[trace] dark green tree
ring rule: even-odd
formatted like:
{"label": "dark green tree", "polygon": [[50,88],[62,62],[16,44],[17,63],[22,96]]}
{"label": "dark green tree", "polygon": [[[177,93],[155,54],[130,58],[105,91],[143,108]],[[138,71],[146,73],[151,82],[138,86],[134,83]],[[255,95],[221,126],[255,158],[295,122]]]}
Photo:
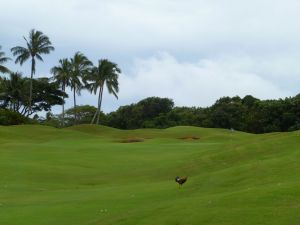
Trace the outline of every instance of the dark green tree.
{"label": "dark green tree", "polygon": [[[63,105],[63,98],[68,95],[60,90],[59,85],[55,82],[50,82],[49,78],[40,78],[31,80],[30,78],[24,78],[18,73],[11,73],[9,78],[0,78],[0,96],[1,108],[7,109],[27,116],[40,111],[50,111],[52,106],[57,105]],[[27,95],[28,88],[32,82],[34,88],[33,91],[33,95],[31,109],[29,105]]]}
{"label": "dark green tree", "polygon": [[28,105],[28,99],[26,99],[26,87],[29,83],[23,78],[21,73],[15,72],[17,73],[10,73],[8,79],[7,77],[3,78],[1,78],[0,83],[0,95],[1,107],[4,108],[8,108],[11,110],[16,112],[19,111],[22,106],[27,105]]}
{"label": "dark green tree", "polygon": [[149,97],[135,104],[132,104],[128,106],[124,106],[120,107],[117,111],[109,114],[108,117],[108,124],[111,126],[124,129],[133,129],[145,127],[165,127],[165,123],[162,123],[162,119],[167,118],[162,116],[166,114],[172,110],[174,106],[174,102],[170,99],[166,98],[153,97]]}
{"label": "dark green tree", "polygon": [[[76,125],[77,124],[89,124],[97,110],[97,108],[93,106],[87,105],[81,105],[76,107],[77,117]],[[65,119],[67,127],[68,126],[74,125],[75,121],[74,120],[74,108],[69,108],[71,109],[66,110],[65,115]],[[105,115],[101,112],[100,116],[101,122],[104,122],[105,120]]]}
{"label": "dark green tree", "polygon": [[[30,113],[30,115],[36,112],[43,111],[50,112],[53,105],[60,105],[64,104],[64,98],[68,97],[68,96],[65,92],[61,91],[60,86],[55,82],[51,82],[51,79],[45,77],[43,78],[33,79],[33,87],[35,88],[33,91],[32,105],[32,109]],[[24,78],[27,79],[29,78]]]}
{"label": "dark green tree", "polygon": [[240,97],[237,96],[232,98],[228,97],[224,97],[217,100],[215,104],[211,107],[211,111],[210,115],[211,123],[213,127],[217,127],[229,129],[233,128],[237,130],[242,130],[243,128],[243,121],[245,114],[245,109],[242,103],[242,101]]}

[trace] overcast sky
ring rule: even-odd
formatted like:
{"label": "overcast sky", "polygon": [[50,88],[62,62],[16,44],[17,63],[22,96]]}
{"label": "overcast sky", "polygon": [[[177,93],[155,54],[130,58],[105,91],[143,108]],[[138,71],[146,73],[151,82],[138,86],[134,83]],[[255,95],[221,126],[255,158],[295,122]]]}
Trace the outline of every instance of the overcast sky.
{"label": "overcast sky", "polygon": [[[222,96],[244,96],[249,94],[262,99],[291,97],[300,92],[300,0],[253,0],[249,1],[233,0],[80,0],[0,0],[1,14],[0,44],[8,56],[12,57],[9,49],[17,45],[25,45],[22,36],[27,36],[30,29],[34,28],[43,32],[49,37],[56,49],[52,54],[43,57],[44,63],[38,61],[36,76],[51,76],[49,70],[57,64],[59,59],[73,56],[76,51],[80,51],[96,64],[98,59],[105,58],[117,63],[123,72],[120,76],[120,86],[119,101],[105,93],[103,107],[106,113],[118,108],[119,106],[136,102],[146,97],[155,96],[172,98],[177,106],[209,106]],[[21,67],[11,62],[7,65],[10,69],[21,71],[26,75],[31,74],[29,61]],[[78,99],[79,104],[96,104],[96,97],[85,92]],[[67,102],[67,108],[73,104],[71,97]],[[60,108],[56,107],[54,112],[59,112]]]}

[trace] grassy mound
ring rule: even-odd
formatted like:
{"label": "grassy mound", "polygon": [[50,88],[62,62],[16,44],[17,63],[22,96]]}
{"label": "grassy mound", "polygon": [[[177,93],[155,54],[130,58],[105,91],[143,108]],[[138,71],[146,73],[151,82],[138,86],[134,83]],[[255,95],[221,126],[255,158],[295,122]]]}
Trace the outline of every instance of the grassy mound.
{"label": "grassy mound", "polygon": [[[208,129],[192,127],[176,127],[163,130],[147,129],[124,131],[101,126],[83,125],[62,129],[40,126],[28,125],[24,126],[0,127],[0,224],[11,225],[101,225],[154,225],[200,225],[234,225],[238,224],[251,225],[298,225],[300,220],[299,212],[300,208],[300,132],[263,134],[265,135],[256,135],[219,129]],[[188,180],[180,190],[174,180],[175,176],[189,176]],[[120,143],[120,140],[133,140],[145,140],[128,144]]]}

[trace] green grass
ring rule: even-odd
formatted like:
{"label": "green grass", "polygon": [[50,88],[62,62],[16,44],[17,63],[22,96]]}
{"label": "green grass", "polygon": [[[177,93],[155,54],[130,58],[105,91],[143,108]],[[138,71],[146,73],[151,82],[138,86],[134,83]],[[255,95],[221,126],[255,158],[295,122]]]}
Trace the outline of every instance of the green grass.
{"label": "green grass", "polygon": [[[55,129],[48,126],[22,126],[0,127],[0,225],[152,225],[300,225],[300,132],[263,134],[265,135],[256,135],[219,129],[209,129],[190,127],[177,127],[164,130],[146,129],[142,130],[124,131],[111,128],[86,125],[63,129]],[[187,182],[180,190],[174,180],[176,175],[189,177]],[[142,142],[121,143],[135,138]],[[188,137],[197,137],[193,141]]]}

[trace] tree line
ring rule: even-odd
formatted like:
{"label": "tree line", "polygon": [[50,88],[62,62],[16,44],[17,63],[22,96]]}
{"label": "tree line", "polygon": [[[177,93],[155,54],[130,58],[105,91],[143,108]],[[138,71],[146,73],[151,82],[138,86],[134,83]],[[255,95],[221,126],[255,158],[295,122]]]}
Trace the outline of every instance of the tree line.
{"label": "tree line", "polygon": [[[118,99],[119,85],[118,78],[121,72],[117,64],[105,59],[100,59],[95,66],[82,52],[76,52],[73,57],[60,59],[57,66],[53,67],[50,72],[53,76],[49,78],[45,77],[34,78],[36,71],[36,61],[43,61],[42,56],[55,50],[49,38],[40,31],[30,30],[28,38],[24,38],[26,47],[18,46],[11,48],[12,55],[16,57],[15,63],[22,65],[30,59],[31,65],[31,72],[30,77],[26,76],[19,72],[13,72],[4,65],[11,60],[0,48],[0,73],[7,74],[0,77],[0,125],[4,125],[28,123],[39,123],[59,127],[70,126],[85,123],[96,123],[122,129],[155,128],[164,128],[182,125],[231,129],[255,133],[259,133],[283,131],[291,131],[300,129],[300,95],[283,99],[273,100],[261,100],[249,95],[242,98],[238,97],[223,97],[219,99],[210,107],[175,107],[172,99],[153,97],[147,98],[137,103],[120,107],[114,112],[105,114],[101,111],[103,92],[105,88]],[[79,107],[76,102],[76,96],[80,94],[83,89],[90,91],[90,93],[98,95],[97,107],[85,105]],[[64,110],[65,99],[69,97],[66,92],[66,88],[70,88],[73,96],[74,108]],[[62,105],[62,113],[58,115],[52,115],[51,108],[55,105]],[[37,113],[43,111],[47,112],[46,118],[40,117]]]}
{"label": "tree line", "polygon": [[68,96],[65,88],[70,87],[73,92],[74,110],[74,122],[76,125],[77,117],[77,112],[76,95],[81,93],[84,88],[94,94],[98,94],[98,99],[97,108],[90,123],[94,123],[99,124],[100,119],[103,91],[106,85],[108,92],[118,98],[119,87],[118,78],[121,71],[117,64],[105,59],[100,59],[95,66],[82,52],[76,52],[73,57],[69,58],[60,59],[58,65],[51,69],[52,78],[43,78],[33,79],[36,72],[36,61],[43,61],[42,55],[48,54],[55,50],[48,36],[39,31],[32,29],[29,33],[28,38],[24,37],[26,47],[18,46],[11,48],[11,52],[16,58],[14,63],[22,65],[29,60],[31,61],[31,71],[30,78],[24,77],[20,72],[13,72],[7,68],[4,64],[11,60],[12,58],[6,57],[0,46],[0,73],[8,74],[8,77],[4,76],[0,78],[0,105],[1,109],[8,109],[13,112],[18,113],[23,116],[28,117],[33,114],[40,111],[51,111],[51,107],[55,105],[62,105],[62,113],[61,126],[65,126],[64,117],[64,108],[65,100]]}
{"label": "tree line", "polygon": [[[176,126],[194,126],[212,128],[221,128],[230,129],[254,133],[280,132],[300,130],[300,94],[296,96],[283,99],[273,100],[261,100],[249,95],[242,98],[237,96],[233,97],[223,97],[219,99],[210,107],[175,107],[172,99],[155,97],[150,97],[142,100],[137,103],[119,107],[116,111],[106,114],[100,113],[100,123],[104,125],[121,129],[158,128],[166,128]],[[85,124],[91,120],[97,108],[89,105],[83,105],[78,107],[78,123]],[[46,118],[40,120],[42,123],[53,126],[59,126],[61,119],[61,115],[56,115],[48,114]],[[66,110],[66,126],[70,126],[74,125],[74,108]]]}

